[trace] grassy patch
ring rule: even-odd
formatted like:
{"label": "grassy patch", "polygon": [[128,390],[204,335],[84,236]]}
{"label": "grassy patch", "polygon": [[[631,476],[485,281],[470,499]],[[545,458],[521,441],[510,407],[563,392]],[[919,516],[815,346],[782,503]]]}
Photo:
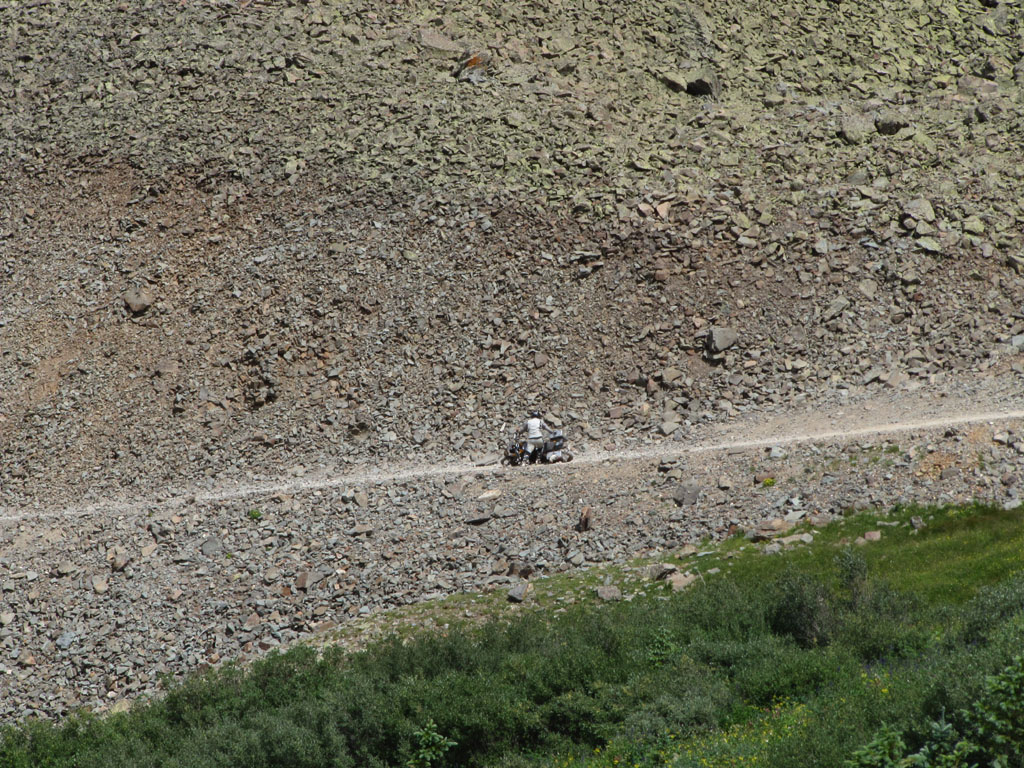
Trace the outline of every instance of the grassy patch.
{"label": "grassy patch", "polygon": [[[844,547],[852,544],[868,530],[881,530],[881,542],[855,548],[864,559],[871,579],[883,579],[896,589],[912,592],[928,605],[961,604],[980,589],[1024,572],[1024,514],[1020,509],[1007,511],[997,507],[980,505],[967,507],[923,508],[897,508],[883,516],[867,513],[852,516],[817,531],[814,546],[796,549],[783,557],[767,558],[756,556],[740,537],[724,543],[719,553],[736,552],[741,556],[734,560],[733,578],[772,581],[787,569],[795,568],[819,579],[835,578],[835,556]],[[910,524],[911,517],[920,517],[926,526],[917,532]],[[713,558],[700,564],[704,566],[721,565],[721,558]],[[694,557],[679,562],[686,567],[697,562]],[[794,532],[811,529],[797,528]]]}

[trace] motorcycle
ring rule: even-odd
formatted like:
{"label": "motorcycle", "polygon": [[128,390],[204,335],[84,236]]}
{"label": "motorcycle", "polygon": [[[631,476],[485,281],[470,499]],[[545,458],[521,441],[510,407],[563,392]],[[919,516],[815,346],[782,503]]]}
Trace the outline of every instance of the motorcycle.
{"label": "motorcycle", "polygon": [[528,457],[527,444],[525,438],[515,436],[507,442],[499,441],[499,449],[503,451],[501,464],[509,466],[519,466],[526,462]]}
{"label": "motorcycle", "polygon": [[508,466],[519,466],[525,463],[534,463],[538,461],[545,464],[559,463],[572,461],[573,455],[566,448],[566,441],[562,430],[555,430],[538,450],[530,452],[526,439],[517,435],[507,442],[499,440],[499,449],[503,452],[501,463]]}
{"label": "motorcycle", "polygon": [[562,430],[555,430],[547,440],[545,441],[540,458],[543,463],[556,463],[569,462],[573,460],[573,454],[566,449],[566,441]]}

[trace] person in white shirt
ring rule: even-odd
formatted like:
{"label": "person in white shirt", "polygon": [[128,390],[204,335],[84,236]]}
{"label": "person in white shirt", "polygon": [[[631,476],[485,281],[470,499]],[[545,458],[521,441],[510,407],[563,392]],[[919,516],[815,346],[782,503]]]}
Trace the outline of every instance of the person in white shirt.
{"label": "person in white shirt", "polygon": [[516,435],[526,435],[527,453],[531,463],[535,462],[543,450],[546,436],[552,434],[553,430],[544,422],[539,411],[534,410],[530,413],[529,417],[519,430]]}

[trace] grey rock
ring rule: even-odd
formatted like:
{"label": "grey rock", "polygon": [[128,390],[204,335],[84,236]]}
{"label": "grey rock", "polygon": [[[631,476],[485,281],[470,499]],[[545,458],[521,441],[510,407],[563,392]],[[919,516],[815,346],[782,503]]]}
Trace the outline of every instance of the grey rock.
{"label": "grey rock", "polygon": [[688,482],[679,484],[673,493],[672,498],[678,506],[692,506],[698,501],[700,494],[700,490],[699,485],[695,482]]}
{"label": "grey rock", "polygon": [[679,368],[673,367],[666,367],[661,374],[663,383],[669,384],[683,378],[684,374]]}
{"label": "grey rock", "polygon": [[1009,30],[1009,12],[1007,3],[998,3],[993,10],[978,17],[976,23],[989,34],[995,36],[1000,36],[1008,34]]}
{"label": "grey rock", "polygon": [[459,44],[437,31],[430,28],[422,28],[419,32],[419,40],[421,45],[431,50],[447,54],[463,52],[463,46]]}
{"label": "grey rock", "polygon": [[622,593],[619,587],[612,585],[604,585],[596,588],[596,594],[599,599],[606,601],[617,601],[622,599]]}
{"label": "grey rock", "polygon": [[876,116],[874,121],[875,127],[879,134],[886,135],[894,135],[904,128],[907,128],[910,124],[907,118],[892,110],[884,110]]}
{"label": "grey rock", "polygon": [[108,591],[109,586],[108,581],[105,577],[98,575],[94,575],[91,579],[91,585],[93,590],[98,594],[102,594]]}
{"label": "grey rock", "polygon": [[838,134],[847,144],[854,145],[862,143],[870,137],[874,127],[873,121],[866,115],[854,115],[843,118],[840,124]]}
{"label": "grey rock", "polygon": [[55,642],[58,647],[63,650],[69,649],[74,643],[77,640],[78,636],[74,631],[66,631],[59,636]]}
{"label": "grey rock", "polygon": [[300,590],[306,591],[324,578],[325,574],[317,570],[312,570],[308,571],[303,571],[297,574],[294,583],[295,587]]}
{"label": "grey rock", "polygon": [[486,466],[490,466],[496,464],[501,460],[502,456],[500,453],[495,452],[486,454],[475,461],[475,466],[481,467]]}
{"label": "grey rock", "polygon": [[113,553],[110,561],[112,570],[116,572],[123,571],[130,561],[131,559],[126,550],[118,546]]}
{"label": "grey rock", "polygon": [[922,197],[910,201],[904,205],[904,213],[909,216],[918,221],[925,221],[930,223],[935,221],[935,213],[932,204],[926,198]]}
{"label": "grey rock", "polygon": [[220,539],[216,537],[207,537],[202,543],[200,548],[203,555],[207,557],[214,557],[223,551],[223,545]]}
{"label": "grey rock", "polygon": [[738,332],[734,329],[730,327],[720,327],[716,326],[711,328],[707,338],[707,346],[709,353],[716,354],[723,352],[733,346],[738,340]]}
{"label": "grey rock", "polygon": [[511,588],[506,595],[509,602],[517,603],[521,603],[525,600],[532,588],[531,582],[522,581]]}
{"label": "grey rock", "polygon": [[692,96],[708,96],[716,98],[721,94],[721,83],[715,71],[709,67],[695,67],[687,70],[678,70],[666,72],[661,75],[661,80],[672,90],[679,93],[684,92]]}
{"label": "grey rock", "polygon": [[985,225],[981,218],[976,215],[971,215],[962,220],[961,225],[965,232],[976,235],[982,235],[985,231]]}
{"label": "grey rock", "polygon": [[667,578],[672,574],[678,571],[677,566],[667,563],[656,563],[649,566],[647,570],[648,577],[652,580],[663,580]]}
{"label": "grey rock", "polygon": [[850,300],[843,296],[839,296],[831,302],[822,315],[822,320],[826,322],[831,320],[837,317],[850,306]]}
{"label": "grey rock", "polygon": [[957,84],[957,89],[960,94],[977,97],[979,96],[995,94],[998,90],[998,84],[991,80],[974,75],[968,74],[961,77]]}
{"label": "grey rock", "polygon": [[131,288],[123,294],[123,300],[130,311],[135,315],[139,315],[145,312],[155,301],[155,297],[152,291],[149,287],[144,285]]}
{"label": "grey rock", "polygon": [[875,367],[868,370],[862,377],[861,383],[865,385],[880,379],[886,372],[883,368]]}

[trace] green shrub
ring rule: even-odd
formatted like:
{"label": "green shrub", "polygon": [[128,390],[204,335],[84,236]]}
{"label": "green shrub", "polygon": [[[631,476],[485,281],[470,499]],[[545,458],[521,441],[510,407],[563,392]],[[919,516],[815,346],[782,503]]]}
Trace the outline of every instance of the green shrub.
{"label": "green shrub", "polygon": [[648,740],[655,739],[668,732],[680,734],[720,725],[725,715],[735,710],[740,705],[740,698],[724,677],[685,657],[672,666],[663,668],[662,674],[637,684],[639,696],[634,706],[624,714],[614,729],[615,735]]}
{"label": "green shrub", "polygon": [[983,760],[992,764],[1007,766],[1024,764],[1024,656],[1017,656],[1000,674],[987,678],[983,695],[963,715],[965,722],[965,731],[978,746],[978,752]]}
{"label": "green shrub", "polygon": [[866,590],[868,573],[867,562],[863,554],[848,546],[841,550],[833,560],[838,572],[839,584],[845,592],[849,606],[854,609],[859,608]]}
{"label": "green shrub", "polygon": [[841,628],[837,634],[843,644],[865,662],[871,663],[885,659],[892,660],[910,657],[920,653],[927,647],[933,636],[930,627],[920,621],[923,611],[918,601],[908,594],[895,591],[885,583],[876,583],[860,589],[856,606],[844,614]]}
{"label": "green shrub", "polygon": [[1015,615],[1024,612],[1024,576],[1018,576],[999,584],[982,588],[975,597],[966,604],[962,611],[962,620],[963,624],[962,637],[968,643],[986,642],[992,631],[998,628],[1002,622]]}
{"label": "green shrub", "polygon": [[708,639],[726,642],[745,638],[765,630],[766,625],[762,598],[757,588],[725,579],[716,579],[686,595],[673,613],[671,625],[679,629],[679,642],[685,642],[691,637],[699,636]]}
{"label": "green shrub", "polygon": [[1024,656],[1017,656],[998,674],[987,677],[981,695],[966,709],[959,711],[955,719],[958,725],[942,719],[930,722],[927,736],[917,750],[911,753],[902,731],[890,724],[883,725],[868,743],[853,752],[852,757],[843,764],[850,768],[959,768],[968,766],[987,765],[997,768],[1012,768],[1024,765]]}
{"label": "green shrub", "polygon": [[430,768],[443,759],[444,755],[458,743],[447,738],[438,732],[436,723],[430,718],[423,728],[418,730],[414,733],[417,743],[413,754],[406,764],[410,768]]}
{"label": "green shrub", "polygon": [[675,641],[673,633],[667,628],[662,626],[657,629],[647,648],[647,662],[653,666],[659,666],[668,663],[679,656],[682,650],[680,645]]}
{"label": "green shrub", "polygon": [[833,597],[828,589],[821,581],[801,573],[787,572],[776,586],[769,598],[767,613],[768,625],[774,633],[791,637],[804,649],[828,643],[834,631],[836,619],[833,607]]}
{"label": "green shrub", "polygon": [[841,671],[852,666],[850,660],[838,649],[803,650],[794,642],[785,638],[766,637],[751,645],[750,654],[733,671],[734,686],[743,700],[754,706],[765,707],[781,699],[801,700],[813,695],[838,676]]}

